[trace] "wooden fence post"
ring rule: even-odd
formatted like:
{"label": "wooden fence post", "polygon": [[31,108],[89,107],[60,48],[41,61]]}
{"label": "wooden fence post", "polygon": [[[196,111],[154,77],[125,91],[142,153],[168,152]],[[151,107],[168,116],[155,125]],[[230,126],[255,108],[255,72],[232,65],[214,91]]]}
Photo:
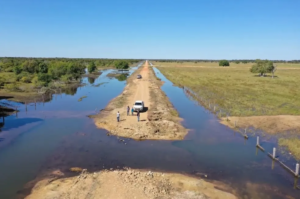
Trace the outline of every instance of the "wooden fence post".
{"label": "wooden fence post", "polygon": [[277,158],[276,157],[276,148],[274,146],[273,151],[273,159]]}

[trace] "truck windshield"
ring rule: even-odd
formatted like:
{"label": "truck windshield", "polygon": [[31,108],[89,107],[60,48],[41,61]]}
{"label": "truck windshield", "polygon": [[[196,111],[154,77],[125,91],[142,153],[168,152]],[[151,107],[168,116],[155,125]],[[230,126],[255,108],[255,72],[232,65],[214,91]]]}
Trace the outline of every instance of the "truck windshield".
{"label": "truck windshield", "polygon": [[135,105],[142,105],[142,103],[138,102],[136,102]]}

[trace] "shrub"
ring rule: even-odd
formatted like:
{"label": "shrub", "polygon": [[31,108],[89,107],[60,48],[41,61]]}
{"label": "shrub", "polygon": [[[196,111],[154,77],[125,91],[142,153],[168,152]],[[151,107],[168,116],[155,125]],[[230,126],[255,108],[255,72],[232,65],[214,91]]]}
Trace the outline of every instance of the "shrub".
{"label": "shrub", "polygon": [[21,91],[16,83],[12,83],[10,84],[5,84],[4,87],[6,90],[13,91]]}
{"label": "shrub", "polygon": [[72,75],[68,74],[67,75],[63,75],[60,79],[62,81],[66,83],[68,83],[73,79]]}
{"label": "shrub", "polygon": [[51,83],[52,77],[51,79],[51,75],[42,73],[39,73],[38,76],[38,81],[39,81],[41,85],[46,86],[47,86],[50,81]]}
{"label": "shrub", "polygon": [[1,87],[5,85],[6,81],[7,80],[1,77],[0,78],[0,85]]}
{"label": "shrub", "polygon": [[15,74],[17,75],[21,73],[22,71],[22,67],[20,66],[15,66],[13,69]]}
{"label": "shrub", "polygon": [[88,66],[88,72],[91,73],[95,71],[96,70],[96,66],[94,62],[91,62]]}
{"label": "shrub", "polygon": [[31,78],[27,76],[23,76],[20,80],[22,82],[27,83],[31,83]]}
{"label": "shrub", "polygon": [[32,76],[32,75],[27,72],[23,72],[19,74],[15,77],[16,82],[17,81],[22,81],[23,83],[22,78],[24,80],[28,79],[31,80]]}
{"label": "shrub", "polygon": [[219,66],[229,66],[229,64],[230,66],[229,61],[225,60],[220,60],[219,62]]}
{"label": "shrub", "polygon": [[122,60],[118,60],[114,62],[114,64],[116,68],[117,69],[124,70],[129,68],[129,65],[127,61]]}
{"label": "shrub", "polygon": [[31,82],[35,84],[38,82],[38,76],[36,75],[32,78]]}
{"label": "shrub", "polygon": [[12,67],[8,67],[7,69],[6,67],[4,71],[7,72],[14,72],[14,68]]}

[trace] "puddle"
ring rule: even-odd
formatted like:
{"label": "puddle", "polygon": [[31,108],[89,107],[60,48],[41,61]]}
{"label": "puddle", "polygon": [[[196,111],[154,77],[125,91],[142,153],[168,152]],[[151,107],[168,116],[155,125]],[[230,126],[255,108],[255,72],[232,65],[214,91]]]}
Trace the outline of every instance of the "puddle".
{"label": "puddle", "polygon": [[[293,190],[294,178],[276,163],[272,165],[272,161],[266,154],[255,149],[256,139],[251,137],[247,141],[238,133],[220,124],[215,116],[188,98],[182,89],[174,86],[155,68],[156,75],[165,83],[162,88],[182,117],[184,126],[192,130],[184,141],[136,141],[126,138],[124,143],[114,136],[107,136],[105,130],[97,129],[92,120],[85,116],[96,112],[105,107],[110,100],[116,96],[124,89],[125,82],[107,76],[112,70],[103,71],[100,77],[93,80],[82,78],[86,86],[79,88],[71,94],[54,95],[53,100],[47,103],[27,107],[27,114],[24,107],[20,106],[18,116],[8,116],[5,121],[15,121],[22,119],[15,127],[6,127],[6,135],[18,130],[17,136],[9,144],[2,148],[0,143],[0,198],[12,198],[19,189],[27,182],[34,179],[39,174],[57,169],[67,172],[70,167],[79,167],[86,168],[90,171],[97,171],[104,169],[127,167],[168,172],[181,172],[203,177],[207,175],[207,180],[219,180],[228,184],[238,191],[240,198],[283,198],[288,195],[295,197],[299,196],[299,191]],[[263,141],[262,144],[266,151],[271,151],[276,142]],[[295,164],[293,159],[286,162],[290,164]],[[87,97],[78,102],[79,97],[87,96]],[[37,119],[40,121],[29,123]]]}

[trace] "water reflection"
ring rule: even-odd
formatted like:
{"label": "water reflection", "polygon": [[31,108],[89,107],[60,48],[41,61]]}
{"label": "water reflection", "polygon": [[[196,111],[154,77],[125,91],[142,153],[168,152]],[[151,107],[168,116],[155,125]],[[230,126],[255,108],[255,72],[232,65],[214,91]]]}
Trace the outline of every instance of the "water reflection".
{"label": "water reflection", "polygon": [[92,77],[88,77],[88,81],[90,84],[94,84],[95,80],[96,79]]}
{"label": "water reflection", "polygon": [[124,73],[120,75],[115,77],[118,81],[125,81],[129,75],[128,73]]}
{"label": "water reflection", "polygon": [[[105,70],[99,77],[94,80],[94,84],[100,84],[104,86],[87,86],[90,80],[86,77],[82,78],[82,87],[69,87],[58,92],[49,92],[36,98],[36,103],[18,103],[7,101],[3,101],[11,104],[19,110],[16,118],[15,114],[6,117],[2,123],[2,131],[0,135],[0,198],[10,199],[14,197],[17,191],[21,189],[26,182],[34,179],[41,170],[41,165],[45,160],[66,136],[80,131],[80,129],[88,131],[90,124],[86,126],[87,121],[91,122],[87,115],[93,114],[106,106],[110,100],[118,95],[124,88],[124,83],[117,80],[106,77],[107,74],[115,71],[113,70]],[[143,64],[139,63],[136,67],[131,68],[129,75]],[[88,97],[80,102],[77,100],[84,95]]]}
{"label": "water reflection", "polygon": [[71,86],[64,88],[63,91],[65,94],[73,96],[77,93],[78,87],[79,86]]}
{"label": "water reflection", "polygon": [[0,133],[2,131],[7,131],[12,129],[13,128],[19,128],[27,124],[38,122],[44,121],[42,119],[38,118],[19,118],[11,120],[12,119],[8,120],[5,121],[4,117],[3,120],[0,124],[4,124],[1,126],[4,126],[0,129]]}

